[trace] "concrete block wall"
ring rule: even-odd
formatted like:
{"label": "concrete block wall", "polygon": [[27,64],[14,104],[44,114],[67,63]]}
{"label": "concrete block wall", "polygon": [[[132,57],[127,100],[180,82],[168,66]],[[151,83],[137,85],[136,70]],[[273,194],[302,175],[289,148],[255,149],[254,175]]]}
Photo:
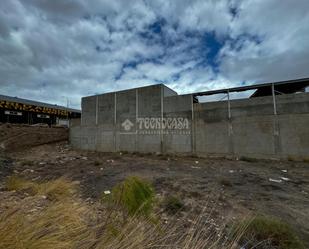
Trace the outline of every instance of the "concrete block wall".
{"label": "concrete block wall", "polygon": [[306,158],[309,154],[309,93],[301,93],[299,94],[276,95],[276,105],[277,115],[274,115],[274,109],[273,100],[271,96],[230,101],[230,119],[228,113],[228,102],[224,101],[207,103],[201,103],[194,104],[194,124],[195,128],[194,139],[196,143],[196,154],[201,156],[214,155],[225,156],[223,155],[246,156],[260,158],[286,158],[290,157],[299,158]]}
{"label": "concrete block wall", "polygon": [[193,104],[192,95],[183,95],[179,96],[169,96],[164,98],[163,103],[163,118],[180,118],[178,117],[186,118],[189,122],[188,129],[184,129],[180,130],[176,129],[171,129],[167,130],[165,134],[163,134],[163,146],[164,144],[163,151],[165,153],[191,153],[193,149],[192,135],[192,121],[193,115],[192,108]]}
{"label": "concrete block wall", "polygon": [[[309,156],[309,93],[276,95],[276,107],[277,115],[274,115],[274,104],[271,96],[237,100],[230,100],[230,113],[228,109],[228,101],[222,101],[203,103],[193,103],[193,95],[179,95],[174,91],[162,85],[151,86],[82,98],[82,112],[81,125],[72,127],[70,131],[70,137],[71,143],[74,147],[88,150],[107,151],[126,151],[195,154],[202,156],[216,155],[223,156],[229,155],[236,156],[246,156],[262,158],[285,158],[289,157],[304,158]],[[157,130],[153,133],[140,131],[138,118],[157,118],[165,119],[179,117],[188,119],[188,127],[180,131],[176,128],[164,130]],[[128,119],[130,123],[130,129],[126,130],[124,124]]]}

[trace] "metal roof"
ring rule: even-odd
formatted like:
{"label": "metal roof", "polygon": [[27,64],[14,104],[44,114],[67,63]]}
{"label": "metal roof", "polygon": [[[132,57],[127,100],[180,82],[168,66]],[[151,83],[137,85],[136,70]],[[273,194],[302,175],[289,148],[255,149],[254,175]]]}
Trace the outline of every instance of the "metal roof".
{"label": "metal roof", "polygon": [[258,84],[253,85],[245,86],[230,88],[215,90],[205,91],[201,92],[193,93],[194,96],[201,96],[217,94],[223,93],[234,92],[240,92],[250,90],[257,90],[250,96],[253,97],[264,96],[271,95],[271,86],[274,85],[276,93],[294,93],[300,91],[304,91],[305,88],[309,86],[309,78],[302,78],[300,79],[290,80],[286,81],[274,82]]}
{"label": "metal roof", "polygon": [[26,99],[15,97],[8,96],[4,95],[0,95],[0,101],[7,101],[24,104],[38,106],[43,107],[56,109],[60,110],[64,110],[70,112],[81,113],[81,111],[77,109],[68,108],[63,106],[55,105],[57,104],[52,104],[36,101]]}

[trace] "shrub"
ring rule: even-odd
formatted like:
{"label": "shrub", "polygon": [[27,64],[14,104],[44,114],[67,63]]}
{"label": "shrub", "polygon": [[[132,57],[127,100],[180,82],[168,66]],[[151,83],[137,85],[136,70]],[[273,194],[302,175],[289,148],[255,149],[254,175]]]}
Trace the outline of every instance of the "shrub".
{"label": "shrub", "polygon": [[243,225],[247,227],[241,237],[240,242],[246,243],[245,248],[266,249],[276,248],[281,249],[303,249],[305,248],[302,242],[298,237],[293,229],[286,223],[277,219],[263,216],[259,216],[249,221],[244,221]]}
{"label": "shrub", "polygon": [[174,196],[169,196],[164,199],[163,204],[165,211],[166,211],[171,214],[175,214],[179,211],[184,208],[184,204],[178,197]]}
{"label": "shrub", "polygon": [[118,206],[122,208],[131,216],[138,214],[143,214],[141,215],[149,216],[153,209],[154,200],[155,194],[152,185],[148,182],[140,178],[131,176],[124,180],[124,181],[113,188],[111,196],[111,201]]}

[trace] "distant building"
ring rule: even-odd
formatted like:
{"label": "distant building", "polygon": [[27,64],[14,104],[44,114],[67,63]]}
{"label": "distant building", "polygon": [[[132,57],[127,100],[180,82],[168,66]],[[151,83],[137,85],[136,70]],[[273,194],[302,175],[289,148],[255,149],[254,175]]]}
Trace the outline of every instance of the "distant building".
{"label": "distant building", "polygon": [[61,106],[40,102],[24,99],[16,97],[12,97],[3,95],[0,95],[0,123],[16,123],[31,124],[44,123],[50,125],[69,125],[69,120],[74,119],[80,119],[81,114],[80,110],[68,108]]}
{"label": "distant building", "polygon": [[[169,154],[173,153],[188,154],[200,156],[216,156],[264,158],[287,158],[292,157],[301,160],[308,158],[309,152],[309,93],[304,91],[309,85],[309,78],[267,83],[179,95],[173,90],[162,84],[143,87],[89,96],[82,98],[82,114],[80,124],[70,126],[70,142],[73,147],[80,149],[107,152],[132,152]],[[215,96],[212,101],[204,102],[202,98]]]}

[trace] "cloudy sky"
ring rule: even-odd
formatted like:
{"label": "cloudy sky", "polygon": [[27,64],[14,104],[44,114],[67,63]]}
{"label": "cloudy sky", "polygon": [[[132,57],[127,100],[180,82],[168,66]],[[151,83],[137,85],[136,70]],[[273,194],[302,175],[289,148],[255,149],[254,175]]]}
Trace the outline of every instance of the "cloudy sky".
{"label": "cloudy sky", "polygon": [[164,83],[180,93],[186,93],[248,84],[299,78],[309,76],[309,0],[208,0],[60,0],[0,0],[0,94],[15,96],[64,105],[68,97],[71,107],[79,108],[82,96],[153,84]]}

